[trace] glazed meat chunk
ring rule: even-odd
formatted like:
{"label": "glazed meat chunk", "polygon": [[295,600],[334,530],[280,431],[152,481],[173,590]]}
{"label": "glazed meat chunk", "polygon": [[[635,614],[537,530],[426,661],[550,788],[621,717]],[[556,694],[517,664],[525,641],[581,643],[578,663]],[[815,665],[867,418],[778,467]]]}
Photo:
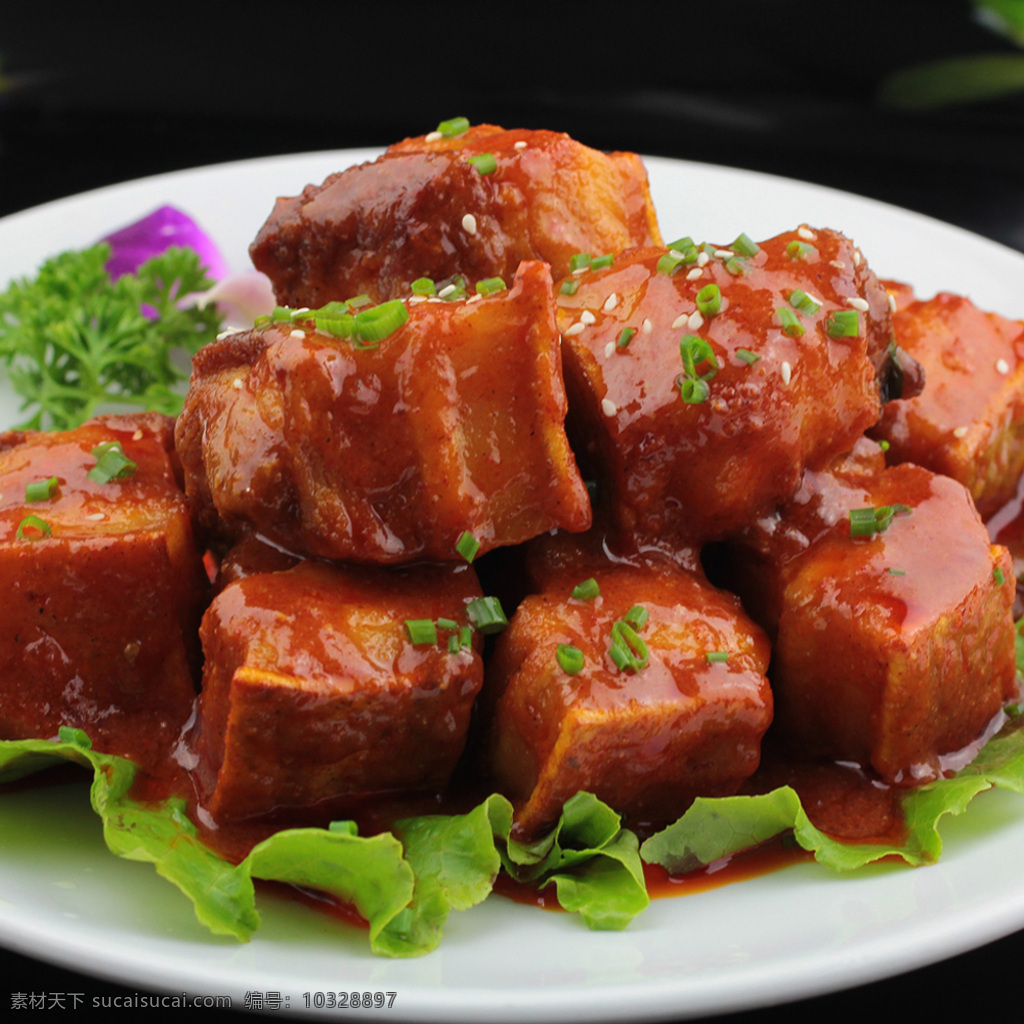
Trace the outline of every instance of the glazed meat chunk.
{"label": "glazed meat chunk", "polygon": [[622,537],[672,548],[695,546],[731,535],[794,493],[805,467],[820,468],[849,448],[880,415],[882,382],[888,370],[891,329],[887,295],[850,241],[836,232],[803,228],[756,245],[742,236],[733,249],[696,244],[684,238],[668,250],[639,250],[616,257],[610,266],[581,270],[562,283],[558,300],[558,325],[564,339],[565,374],[571,412],[570,433],[586,473],[596,475],[611,503],[613,520]]}
{"label": "glazed meat chunk", "polygon": [[590,523],[590,502],[563,429],[566,407],[550,275],[542,263],[526,263],[509,289],[475,300],[394,303],[409,320],[377,345],[359,345],[316,329],[312,321],[267,325],[252,332],[230,335],[204,348],[193,361],[193,377],[176,432],[188,492],[205,527],[231,539],[253,529],[295,553],[381,564],[420,558],[456,559],[459,540],[468,530],[481,550],[519,542],[551,528],[585,529]]}
{"label": "glazed meat chunk", "polygon": [[968,298],[943,292],[927,300],[917,300],[906,287],[890,286],[899,297],[893,323],[896,340],[924,369],[925,386],[918,396],[888,403],[872,436],[888,442],[890,463],[912,462],[957,479],[969,489],[983,518],[988,518],[1014,496],[1024,465],[1024,323],[980,310]]}
{"label": "glazed meat chunk", "polygon": [[[482,595],[470,565],[387,569],[304,562],[285,572],[249,575],[223,588],[203,619],[201,634],[206,658],[194,748],[197,760],[195,776],[206,808],[217,820],[239,819],[325,803],[333,807],[371,794],[436,788],[444,785],[463,749],[472,705],[484,677],[478,639],[459,635],[469,623],[466,605]],[[406,621],[434,623],[436,642],[413,642]],[[446,632],[444,621],[456,624]]]}
{"label": "glazed meat chunk", "polygon": [[299,197],[280,199],[250,248],[253,264],[271,279],[279,303],[313,307],[365,293],[375,301],[408,295],[411,283],[424,276],[439,281],[461,274],[471,284],[499,275],[509,281],[522,260],[548,261],[557,278],[568,272],[570,257],[577,252],[608,253],[636,245],[658,245],[660,238],[643,165],[635,153],[600,153],[554,131],[504,130],[492,125],[479,125],[449,137],[436,133],[395,144],[378,160],[332,175],[320,186],[308,186]]}
{"label": "glazed meat chunk", "polygon": [[765,675],[769,653],[765,635],[746,617],[733,596],[712,588],[698,576],[667,564],[606,566],[587,578],[597,594],[564,577],[521,603],[499,640],[488,668],[484,697],[489,767],[498,785],[516,804],[516,826],[525,835],[539,834],[556,820],[564,802],[578,791],[592,792],[633,822],[668,822],[680,816],[695,796],[731,795],[758,766],[761,739],[772,718],[772,701]]}
{"label": "glazed meat chunk", "polygon": [[773,639],[772,685],[776,700],[776,729],[807,755],[870,766],[886,782],[917,783],[936,776],[944,758],[972,744],[1015,691],[1014,629],[1011,611],[1015,587],[1008,551],[991,543],[968,493],[960,483],[908,463],[885,469],[875,442],[864,440],[855,454],[830,471],[808,474],[795,500],[748,532],[751,547],[735,568],[734,582],[755,618],[762,622]]}
{"label": "glazed meat chunk", "polygon": [[197,629],[208,586],[202,560],[194,543],[185,497],[177,482],[171,450],[172,421],[157,415],[99,417],[71,431],[9,435],[0,454],[0,577],[5,609],[0,630],[0,738],[54,737],[62,725],[85,729],[97,750],[129,757],[148,767],[167,757],[192,709],[199,661]]}

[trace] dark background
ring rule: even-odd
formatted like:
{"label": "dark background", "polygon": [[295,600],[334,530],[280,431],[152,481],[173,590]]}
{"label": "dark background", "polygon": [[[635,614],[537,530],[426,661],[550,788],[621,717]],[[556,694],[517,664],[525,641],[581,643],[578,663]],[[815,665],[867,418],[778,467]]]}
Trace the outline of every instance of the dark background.
{"label": "dark background", "polygon": [[[891,75],[928,60],[973,54],[1021,55],[1024,51],[979,21],[969,0],[915,3],[871,0],[854,4],[776,0],[659,4],[588,4],[569,5],[285,4],[259,15],[238,6],[160,5],[8,5],[0,32],[0,215],[83,190],[145,175],[233,159],[386,143],[430,130],[442,119],[457,115],[507,126],[563,129],[587,144],[768,171],[889,201],[949,221],[1024,251],[1024,92],[935,110],[901,110],[880,100]],[[1017,973],[1024,958],[1024,933],[945,963],[834,996],[720,1018],[735,1024],[834,1019],[839,1012],[862,1019],[889,1011],[957,1018],[969,1013],[1020,1012]],[[13,954],[0,954],[0,967],[12,990],[104,993],[122,991]]]}

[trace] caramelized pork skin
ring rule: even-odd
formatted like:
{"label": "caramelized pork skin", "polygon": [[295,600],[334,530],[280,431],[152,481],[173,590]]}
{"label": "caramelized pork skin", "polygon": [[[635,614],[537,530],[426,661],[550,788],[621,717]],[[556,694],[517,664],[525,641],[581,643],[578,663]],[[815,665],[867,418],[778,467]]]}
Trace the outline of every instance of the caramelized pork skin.
{"label": "caramelized pork skin", "polygon": [[482,595],[472,567],[426,565],[390,569],[344,566],[308,561],[284,572],[249,575],[228,586],[215,598],[203,620],[201,633],[206,660],[194,747],[198,760],[196,775],[204,804],[215,819],[239,819],[281,810],[361,798],[376,793],[443,787],[464,748],[472,704],[484,679],[479,637],[452,652],[446,642],[456,631],[440,630],[438,643],[413,644],[405,620],[445,618],[467,626],[466,603]]}
{"label": "caramelized pork skin", "polygon": [[[573,276],[575,291],[558,295],[558,325],[563,336],[571,434],[585,471],[594,473],[611,499],[614,523],[622,537],[677,549],[729,536],[794,493],[805,468],[820,468],[845,451],[877,420],[881,409],[880,381],[887,374],[891,333],[888,296],[849,240],[833,231],[801,229],[761,243],[755,256],[739,259],[715,246],[665,272],[665,250],[639,250],[616,257],[610,267]],[[688,338],[708,343],[715,361],[701,358],[687,370],[681,348]],[[707,388],[706,401],[690,403],[680,393],[688,375]],[[697,299],[712,297],[717,288],[721,307],[701,313]],[[812,313],[793,307],[802,291],[818,306]],[[838,313],[851,334],[831,336]]]}
{"label": "caramelized pork skin", "polygon": [[925,387],[918,396],[888,403],[871,435],[889,442],[888,462],[912,462],[957,479],[969,489],[983,518],[987,518],[1013,498],[1024,466],[1024,323],[981,311],[966,297],[943,292],[927,300],[917,300],[907,286],[886,283],[898,300],[892,323],[898,344],[924,367]]}
{"label": "caramelized pork skin", "polygon": [[[166,760],[192,708],[199,663],[198,622],[206,599],[207,581],[193,538],[185,497],[176,480],[170,419],[152,414],[99,417],[71,431],[19,434],[19,442],[0,450],[0,472],[4,480],[0,502],[0,585],[5,596],[0,639],[0,738],[54,737],[62,725],[86,730],[96,750],[128,757],[149,768]],[[114,441],[136,466],[130,475],[100,482],[88,476],[98,461],[92,449]],[[53,495],[28,502],[25,485],[56,477]]]}
{"label": "caramelized pork skin", "polygon": [[473,534],[482,550],[519,542],[551,528],[585,529],[590,523],[590,503],[563,428],[566,409],[550,274],[542,263],[524,263],[509,290],[479,300],[410,304],[408,322],[376,347],[365,349],[310,329],[270,328],[228,336],[204,348],[194,360],[192,381],[176,431],[188,492],[205,527],[232,540],[253,529],[294,553],[386,565],[420,558],[457,559],[456,545],[465,530]]}
{"label": "caramelized pork skin", "polygon": [[[734,566],[730,582],[773,640],[772,685],[776,701],[776,730],[804,755],[858,762],[891,783],[914,784],[937,776],[943,758],[973,744],[1005,703],[1016,695],[1013,606],[1015,584],[1010,556],[1003,546],[991,545],[968,492],[957,482],[908,463],[886,469],[875,442],[864,440],[853,455],[824,472],[808,473],[796,497],[778,512],[754,525],[743,537],[748,546]],[[868,536],[851,536],[851,513],[860,508],[894,512],[886,529]]]}
{"label": "caramelized pork skin", "polygon": [[[516,803],[516,828],[525,835],[539,834],[556,820],[563,803],[578,791],[592,792],[634,822],[669,822],[682,814],[694,797],[732,794],[758,766],[761,739],[772,718],[772,700],[765,675],[770,651],[764,633],[748,619],[733,596],[714,589],[697,575],[662,562],[642,565],[606,565],[591,572],[601,591],[595,598],[572,597],[578,578],[566,576],[522,601],[507,630],[499,636],[481,699],[490,769],[498,786]],[[639,604],[649,617],[635,628],[650,657],[644,668],[619,668],[609,652],[613,627]],[[582,653],[583,667],[574,675],[561,666],[556,655],[558,644],[570,644]]]}
{"label": "caramelized pork skin", "polygon": [[[492,125],[478,125],[452,138],[417,137],[392,145],[380,159],[331,176],[320,186],[308,186],[299,197],[280,199],[249,250],[255,266],[271,279],[279,303],[315,307],[365,293],[376,301],[408,295],[411,282],[425,275],[439,281],[460,273],[472,284],[498,275],[508,282],[523,259],[549,262],[557,278],[569,272],[569,260],[576,252],[609,253],[637,245],[657,245],[661,242],[642,161],[633,153],[599,153],[556,131],[504,130]],[[484,174],[469,160],[486,155],[493,157],[496,169]]]}

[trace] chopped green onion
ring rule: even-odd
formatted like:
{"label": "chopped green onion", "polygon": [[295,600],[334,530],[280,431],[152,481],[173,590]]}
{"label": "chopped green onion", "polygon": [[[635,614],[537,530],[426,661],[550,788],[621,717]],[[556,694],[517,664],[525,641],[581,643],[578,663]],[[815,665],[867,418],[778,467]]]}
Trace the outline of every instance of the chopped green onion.
{"label": "chopped green onion", "polygon": [[995,582],[998,586],[1002,586],[1005,582],[1005,576],[1001,567],[995,567],[993,574]]}
{"label": "chopped green onion", "polygon": [[800,313],[810,316],[815,314],[820,308],[820,304],[805,292],[800,289],[795,289],[790,294],[788,300],[789,304]]}
{"label": "chopped green onion", "polygon": [[410,287],[413,294],[431,296],[436,294],[436,287],[434,281],[428,277],[420,277],[412,282]]}
{"label": "chopped green onion", "polygon": [[467,161],[482,175],[487,175],[493,173],[497,168],[497,164],[496,159],[492,153],[486,152],[469,157]]}
{"label": "chopped green onion", "polygon": [[585,661],[583,653],[576,647],[570,644],[560,643],[556,649],[556,659],[559,665],[567,674],[572,675],[578,674],[583,669]]}
{"label": "chopped green onion", "polygon": [[685,254],[692,249],[696,249],[696,246],[691,236],[684,236],[668,244],[667,248],[671,251],[675,251],[681,254]]}
{"label": "chopped green onion", "polygon": [[444,617],[439,617],[436,621],[436,625],[438,629],[451,630],[457,630],[459,627],[458,623],[454,620]]}
{"label": "chopped green onion", "polygon": [[467,606],[467,613],[473,626],[483,634],[498,633],[508,626],[508,621],[498,597],[482,597],[472,600]]}
{"label": "chopped green onion", "polygon": [[436,131],[446,138],[452,138],[464,133],[469,129],[470,123],[468,119],[464,117],[458,117],[440,122],[437,127]]}
{"label": "chopped green onion", "polygon": [[575,294],[579,287],[579,280],[575,279],[567,279],[562,282],[560,289],[562,295],[571,295]]}
{"label": "chopped green onion", "polygon": [[35,542],[51,536],[52,532],[48,523],[36,515],[30,515],[23,518],[17,528],[16,535],[18,539]]}
{"label": "chopped green onion", "polygon": [[[713,378],[719,370],[717,359],[709,343],[698,336],[690,334],[685,334],[680,341],[680,352],[686,376],[692,378],[698,378],[705,381]],[[702,374],[697,374],[696,367],[703,363],[708,363],[709,369]]]}
{"label": "chopped green onion", "polygon": [[748,365],[752,365],[760,359],[760,355],[744,348],[738,348],[735,352],[736,357]]}
{"label": "chopped green onion", "polygon": [[92,449],[91,453],[97,460],[95,465],[87,473],[88,478],[100,484],[106,484],[112,480],[132,476],[137,468],[137,464],[125,456],[120,443],[116,441],[104,442]]}
{"label": "chopped green onion", "polygon": [[649,662],[649,652],[645,642],[628,622],[621,618],[613,624],[611,632],[612,638],[608,653],[619,669],[624,670],[638,671],[646,667]]}
{"label": "chopped green onion", "polygon": [[691,378],[680,374],[675,381],[683,401],[689,404],[703,404],[707,402],[710,396],[710,389],[706,381],[700,378]]}
{"label": "chopped green onion", "polygon": [[882,452],[888,452],[891,446],[889,441],[885,439],[882,439],[877,442]]}
{"label": "chopped green onion", "polygon": [[850,537],[870,537],[887,530],[895,516],[903,514],[909,515],[913,512],[908,506],[897,504],[883,506],[852,509],[849,514]]}
{"label": "chopped green onion", "polygon": [[737,256],[733,256],[724,261],[723,266],[730,275],[735,276],[743,276],[750,269],[746,258]]}
{"label": "chopped green onion", "polygon": [[776,316],[782,329],[787,336],[794,338],[802,337],[806,332],[805,328],[800,322],[795,312],[791,309],[787,307],[778,307],[775,311]]}
{"label": "chopped green onion", "polygon": [[805,242],[793,240],[786,247],[785,252],[788,257],[792,259],[809,260],[818,256],[818,250],[812,244]]}
{"label": "chopped green onion", "polygon": [[583,581],[575,586],[571,593],[572,598],[580,600],[590,600],[600,595],[600,588],[595,578],[592,577]]}
{"label": "chopped green onion", "polygon": [[461,275],[454,275],[453,277],[440,284],[437,292],[437,296],[445,301],[455,301],[467,298],[467,286],[466,279]]}
{"label": "chopped green onion", "polygon": [[449,636],[447,643],[447,649],[449,654],[456,654],[460,652],[461,646],[458,635],[454,634]]}
{"label": "chopped green onion", "polygon": [[465,625],[459,628],[458,638],[460,647],[464,649],[470,647],[472,643],[472,627],[468,625]]}
{"label": "chopped green onion", "polygon": [[636,328],[630,327],[624,327],[620,332],[615,343],[616,349],[625,349],[637,332]]}
{"label": "chopped green onion", "polygon": [[890,568],[886,570],[888,574],[896,576],[902,576],[906,575],[906,571],[900,569]]}
{"label": "chopped green onion", "polygon": [[26,484],[25,491],[25,503],[41,501],[45,501],[51,499],[57,490],[59,482],[57,476],[53,476],[45,480],[35,481]]}
{"label": "chopped green onion", "polygon": [[371,305],[372,301],[368,294],[362,293],[347,300],[347,304],[350,308],[355,309]]}
{"label": "chopped green onion", "polygon": [[749,257],[756,256],[760,251],[759,246],[751,240],[747,234],[741,232],[729,247],[733,251],[742,256]]}
{"label": "chopped green onion", "polygon": [[696,296],[696,304],[699,311],[706,317],[713,317],[721,311],[722,297],[718,284],[711,283],[699,290]]}
{"label": "chopped green onion", "polygon": [[456,544],[456,550],[460,556],[464,558],[468,563],[472,563],[480,548],[480,542],[475,538],[471,532],[465,531],[460,537]]}
{"label": "chopped green onion", "polygon": [[505,290],[507,287],[504,280],[499,276],[477,281],[476,288],[477,293],[486,296],[494,294]]}
{"label": "chopped green onion", "polygon": [[588,253],[576,253],[570,259],[570,272],[574,272],[587,269],[591,266],[592,256]]}
{"label": "chopped green onion", "polygon": [[830,314],[826,326],[826,331],[831,338],[857,337],[860,333],[859,318],[859,313],[855,310],[838,310]]}
{"label": "chopped green onion", "polygon": [[590,269],[595,270],[602,269],[612,265],[614,258],[612,254],[605,254],[592,260],[590,264]]}
{"label": "chopped green onion", "polygon": [[409,318],[408,310],[402,300],[394,299],[356,314],[355,319],[356,333],[362,341],[371,344],[376,344],[388,337],[401,327]]}
{"label": "chopped green onion", "polygon": [[637,629],[642,629],[647,622],[649,617],[649,611],[641,605],[633,605],[623,618]]}
{"label": "chopped green onion", "polygon": [[706,661],[710,664],[727,662],[729,657],[729,652],[725,651],[710,651],[706,653]]}
{"label": "chopped green onion", "polygon": [[410,642],[414,645],[433,645],[437,643],[438,637],[435,623],[429,619],[405,620],[405,627]]}

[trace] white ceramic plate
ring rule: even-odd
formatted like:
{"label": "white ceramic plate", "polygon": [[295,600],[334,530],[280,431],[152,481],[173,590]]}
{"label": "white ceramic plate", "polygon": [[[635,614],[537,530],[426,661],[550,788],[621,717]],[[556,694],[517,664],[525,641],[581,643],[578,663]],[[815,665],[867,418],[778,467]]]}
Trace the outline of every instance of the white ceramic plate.
{"label": "white ceramic plate", "polygon": [[[987,793],[944,829],[946,852],[938,864],[917,870],[880,865],[843,878],[811,863],[685,898],[658,900],[623,933],[592,933],[570,915],[548,913],[495,898],[468,912],[453,914],[438,952],[413,960],[391,961],[370,955],[364,935],[296,904],[263,899],[264,925],[248,945],[211,937],[193,918],[189,904],[147,865],[123,862],[107,854],[82,786],[30,790],[0,798],[0,942],[21,952],[135,987],[229,997],[241,1008],[247,992],[277,993],[293,1012],[310,1008],[323,1017],[334,992],[396,993],[387,1019],[448,1022],[640,1021],[690,1017],[767,1005],[826,992],[897,973],[970,949],[1024,926],[1024,879],[1018,865],[1024,842],[1024,802],[1006,793]],[[802,223],[839,229],[853,237],[880,275],[909,281],[925,296],[942,289],[967,294],[983,307],[1024,319],[1024,256],[921,216],[834,191],[746,172],[650,158],[652,188],[666,239],[685,234],[726,244],[741,231],[760,239]],[[295,195],[304,185],[374,153],[346,151],[243,162],[155,177],[60,201],[0,220],[0,281],[33,271],[46,255],[86,244],[167,202],[188,211],[213,234],[236,270],[248,267],[246,249],[278,195]]]}

